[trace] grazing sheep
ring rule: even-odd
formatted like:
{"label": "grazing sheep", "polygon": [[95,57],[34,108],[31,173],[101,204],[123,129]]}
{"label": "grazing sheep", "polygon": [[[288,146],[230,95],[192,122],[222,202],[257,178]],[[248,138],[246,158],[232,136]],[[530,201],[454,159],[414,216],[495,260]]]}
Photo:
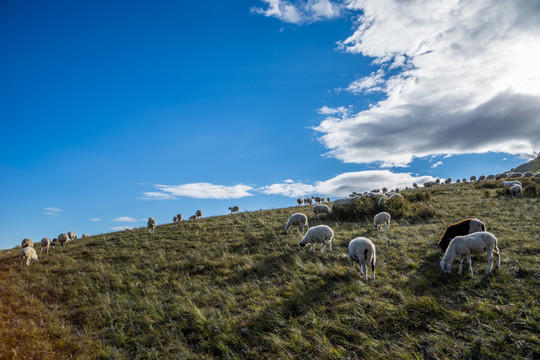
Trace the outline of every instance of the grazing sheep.
{"label": "grazing sheep", "polygon": [[376,226],[377,230],[378,231],[385,229],[383,230],[389,230],[391,218],[390,214],[386,212],[382,212],[377,214],[374,218],[374,225]]}
{"label": "grazing sheep", "polygon": [[386,201],[387,200],[389,199],[386,195],[381,197],[380,198],[377,203],[378,208],[379,207],[382,207]]}
{"label": "grazing sheep", "polygon": [[181,222],[183,218],[182,214],[177,214],[176,219],[177,223],[180,223]]}
{"label": "grazing sheep", "polygon": [[460,184],[461,182],[460,178],[459,180],[458,178],[456,181],[456,184]]}
{"label": "grazing sheep", "polygon": [[174,216],[173,219],[173,223],[177,223],[177,216]]}
{"label": "grazing sheep", "polygon": [[436,182],[432,181],[427,181],[429,182],[426,182],[422,185],[426,188],[432,187],[432,186],[436,185]]}
{"label": "grazing sheep", "polygon": [[70,241],[77,239],[77,237],[75,233],[70,231],[70,232],[67,233],[68,236]]}
{"label": "grazing sheep", "polygon": [[527,171],[523,173],[523,177],[534,177],[534,173],[531,171]]}
{"label": "grazing sheep", "polygon": [[418,188],[418,187],[417,183],[413,183],[412,187],[413,185],[413,188]]}
{"label": "grazing sheep", "polygon": [[202,217],[202,210],[197,210],[195,214],[197,219],[201,217]]}
{"label": "grazing sheep", "polygon": [[156,222],[154,218],[152,217],[151,216],[148,220],[147,224],[148,232],[153,234],[156,226]]}
{"label": "grazing sheep", "polygon": [[304,231],[304,227],[307,231],[309,229],[307,216],[301,213],[296,213],[292,215],[291,215],[287,222],[285,226],[285,230],[288,234],[288,230],[291,229],[291,233],[295,232],[293,226],[296,226],[297,231],[300,232],[300,225],[302,228],[302,234]]}
{"label": "grazing sheep", "polygon": [[467,235],[455,237],[450,243],[440,264],[442,270],[446,273],[450,273],[452,263],[457,257],[460,261],[458,274],[462,274],[462,263],[464,258],[466,258],[469,266],[469,272],[472,276],[473,274],[471,259],[470,254],[480,254],[487,251],[488,255],[488,265],[486,275],[490,274],[493,260],[493,254],[497,255],[497,261],[496,266],[500,268],[500,253],[497,244],[497,240],[495,236],[488,232],[479,232]]}
{"label": "grazing sheep", "polygon": [[518,181],[502,181],[501,184],[505,187],[510,187],[510,188],[514,185],[518,185],[522,186],[522,183]]}
{"label": "grazing sheep", "polygon": [[53,244],[51,244],[54,249],[55,246],[59,246],[59,242],[58,238],[53,238],[52,243]]}
{"label": "grazing sheep", "polygon": [[486,180],[495,180],[495,175],[488,175],[486,178]]}
{"label": "grazing sheep", "polygon": [[389,195],[388,196],[389,199],[395,198],[399,198],[404,199],[404,196],[399,193],[395,192],[397,193],[392,193]]}
{"label": "grazing sheep", "polygon": [[298,198],[297,200],[297,204],[300,205],[304,204],[303,203],[303,199],[302,198]]}
{"label": "grazing sheep", "polygon": [[40,253],[49,252],[50,247],[51,243],[51,240],[48,238],[43,238],[41,241],[41,248]]}
{"label": "grazing sheep", "polygon": [[34,248],[32,247],[25,247],[21,249],[20,256],[20,265],[22,269],[24,263],[25,261],[28,267],[32,261],[39,262],[37,254]]}
{"label": "grazing sheep", "polygon": [[330,211],[330,210],[328,206],[324,204],[317,204],[319,205],[315,205],[312,210],[315,215],[315,219],[319,219],[319,214],[324,214],[325,219],[328,213],[329,215]]}
{"label": "grazing sheep", "polygon": [[518,178],[523,176],[524,175],[520,172],[515,172],[511,173],[507,176],[510,178]]}
{"label": "grazing sheep", "polygon": [[334,209],[340,206],[344,206],[347,205],[352,202],[353,198],[342,198],[344,199],[339,199],[335,200],[332,204],[332,211],[334,211]]}
{"label": "grazing sheep", "polygon": [[535,176],[534,174],[534,178],[540,178],[540,172],[538,172]]}
{"label": "grazing sheep", "polygon": [[232,206],[234,207],[229,207],[229,209],[231,212],[232,213],[238,213],[239,211],[239,207],[237,206]]}
{"label": "grazing sheep", "polygon": [[90,236],[89,235],[85,233],[85,234],[82,235],[82,238],[86,238]]}
{"label": "grazing sheep", "polygon": [[63,247],[69,240],[69,238],[67,234],[65,233],[63,233],[58,236],[58,241],[60,245],[61,246]]}
{"label": "grazing sheep", "polygon": [[441,248],[442,252],[446,251],[451,240],[457,236],[461,236],[471,234],[477,232],[482,232],[486,231],[486,227],[484,223],[477,219],[469,218],[470,219],[465,219],[453,224],[449,225],[440,239],[437,245]]}
{"label": "grazing sheep", "polygon": [[496,180],[503,179],[503,178],[507,178],[508,175],[505,173],[501,173],[502,174],[498,174],[496,177]]}
{"label": "grazing sheep", "polygon": [[299,247],[302,248],[309,243],[311,247],[309,251],[314,252],[316,243],[322,243],[321,254],[328,243],[330,251],[332,251],[332,241],[334,234],[333,230],[329,226],[325,225],[320,225],[309,228],[302,240],[299,243]]}
{"label": "grazing sheep", "polygon": [[304,199],[304,204],[306,204],[306,203],[310,205],[312,205],[313,201],[313,197],[309,197],[309,198]]}
{"label": "grazing sheep", "polygon": [[359,237],[350,241],[348,248],[348,252],[351,268],[350,266],[350,271],[352,275],[354,262],[359,262],[360,272],[361,276],[365,272],[365,280],[369,280],[367,264],[371,265],[372,270],[373,274],[373,279],[375,279],[375,275],[376,253],[375,245],[368,239],[363,237]]}
{"label": "grazing sheep", "polygon": [[449,184],[453,181],[451,180],[453,179],[449,178],[445,180],[445,184]]}
{"label": "grazing sheep", "polygon": [[316,204],[320,204],[321,202],[321,197],[317,196],[314,198]]}
{"label": "grazing sheep", "polygon": [[189,220],[193,220],[197,219],[197,216],[195,215],[193,215],[189,217]]}
{"label": "grazing sheep", "polygon": [[478,182],[484,181],[486,178],[486,176],[482,175],[478,178]]}
{"label": "grazing sheep", "polygon": [[327,197],[326,200],[327,202],[331,202],[331,198],[329,197]]}
{"label": "grazing sheep", "polygon": [[476,176],[471,176],[469,180],[471,182],[477,181],[476,180]]}
{"label": "grazing sheep", "polygon": [[22,248],[29,247],[33,247],[34,245],[33,241],[31,239],[27,238],[26,238],[22,240],[21,246]]}
{"label": "grazing sheep", "polygon": [[520,185],[516,184],[510,188],[510,190],[511,196],[515,196],[517,197],[522,191],[522,187]]}

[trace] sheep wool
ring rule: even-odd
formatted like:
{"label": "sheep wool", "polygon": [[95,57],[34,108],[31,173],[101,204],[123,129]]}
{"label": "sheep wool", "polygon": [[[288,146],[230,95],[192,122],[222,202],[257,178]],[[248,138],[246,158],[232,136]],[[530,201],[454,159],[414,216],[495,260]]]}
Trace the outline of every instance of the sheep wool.
{"label": "sheep wool", "polygon": [[288,234],[288,230],[291,229],[291,233],[295,232],[294,231],[294,226],[296,226],[297,231],[300,232],[300,227],[302,227],[302,234],[304,231],[304,227],[307,231],[309,228],[308,223],[308,219],[306,215],[302,213],[296,213],[292,215],[291,215],[288,220],[285,226],[285,230]]}
{"label": "sheep wool", "polygon": [[314,252],[316,243],[324,244],[321,249],[321,254],[328,243],[330,251],[332,251],[332,241],[334,234],[333,230],[329,226],[325,225],[319,225],[309,228],[302,240],[299,243],[299,247],[302,248],[308,244],[310,244],[311,247],[309,251]]}
{"label": "sheep wool", "polygon": [[478,232],[468,235],[455,237],[450,243],[440,264],[442,270],[446,273],[450,273],[452,263],[457,257],[460,261],[458,274],[462,274],[462,265],[463,259],[467,259],[469,267],[469,272],[472,276],[473,274],[471,259],[471,254],[480,254],[487,251],[488,257],[488,266],[486,271],[486,275],[490,274],[493,260],[493,254],[497,255],[497,261],[496,266],[500,268],[500,254],[496,237],[492,234],[488,232]]}
{"label": "sheep wool", "polygon": [[41,241],[41,248],[40,253],[49,252],[49,249],[51,244],[51,240],[48,238],[43,238]]}
{"label": "sheep wool", "polygon": [[147,224],[148,232],[153,234],[156,226],[156,222],[154,218],[152,217],[151,216],[148,220]]}
{"label": "sheep wool", "polygon": [[486,231],[486,226],[482,221],[472,218],[468,218],[470,219],[465,219],[453,224],[448,226],[438,242],[438,246],[441,248],[442,252],[445,252],[451,240],[457,236],[461,236],[471,234],[477,232]]}
{"label": "sheep wool", "polygon": [[34,248],[32,247],[25,247],[21,249],[20,256],[20,264],[21,268],[23,267],[23,263],[25,262],[28,267],[32,261],[37,262],[39,262],[37,254]]}
{"label": "sheep wool", "polygon": [[389,230],[391,218],[390,214],[386,212],[382,212],[377,214],[374,218],[374,226],[376,226],[377,230],[380,231],[385,230]]}
{"label": "sheep wool", "polygon": [[329,215],[330,211],[330,210],[328,206],[324,204],[317,204],[319,205],[315,205],[312,210],[315,215],[315,219],[319,219],[319,214],[324,214],[325,219],[328,213]]}
{"label": "sheep wool", "polygon": [[351,275],[353,272],[353,268],[354,262],[358,262],[360,269],[360,273],[361,275],[365,274],[365,280],[368,280],[368,265],[370,265],[373,273],[373,279],[375,279],[376,250],[372,241],[366,238],[362,237],[358,237],[350,241],[348,248],[348,253],[351,267],[350,268]]}

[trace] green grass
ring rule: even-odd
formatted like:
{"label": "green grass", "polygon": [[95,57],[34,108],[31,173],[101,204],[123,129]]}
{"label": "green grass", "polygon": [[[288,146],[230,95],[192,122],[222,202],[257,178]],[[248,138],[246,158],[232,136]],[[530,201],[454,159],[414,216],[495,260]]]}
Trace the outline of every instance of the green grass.
{"label": "green grass", "polygon": [[[540,279],[539,197],[512,199],[497,193],[497,189],[468,183],[408,191],[408,198],[437,210],[435,216],[427,218],[401,218],[393,221],[389,232],[376,232],[370,219],[350,221],[338,220],[332,216],[325,220],[315,220],[308,206],[243,213],[159,226],[152,236],[142,229],[100,235],[68,243],[66,247],[40,256],[40,262],[20,269],[18,259],[19,247],[0,253],[0,358],[27,359],[176,359],[234,358],[319,359],[366,358],[373,359],[536,359],[540,357]],[[438,264],[443,254],[434,246],[447,224],[472,216],[479,217],[499,240],[502,267],[486,277],[487,255],[473,257],[474,276],[458,276],[456,263],[448,276],[443,275]],[[336,233],[333,252],[309,253],[297,249],[301,234],[286,235],[283,228],[289,216],[300,211],[308,214],[310,226],[323,223],[332,227]],[[358,272],[358,264],[351,276],[346,251],[349,241],[358,235],[370,238],[377,247],[377,279],[365,282]]]}

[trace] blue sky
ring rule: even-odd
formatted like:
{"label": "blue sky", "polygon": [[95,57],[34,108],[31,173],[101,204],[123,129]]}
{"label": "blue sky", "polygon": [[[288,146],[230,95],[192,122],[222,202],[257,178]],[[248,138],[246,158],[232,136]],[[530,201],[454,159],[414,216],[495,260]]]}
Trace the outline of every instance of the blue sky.
{"label": "blue sky", "polygon": [[437,177],[460,178],[505,171],[527,161],[527,156],[540,147],[540,7],[533,2],[519,1],[503,4],[497,1],[443,2],[343,1],[315,0],[303,1],[259,0],[226,2],[174,1],[78,1],[7,1],[0,4],[0,123],[0,248],[13,248],[26,237],[36,240],[66,232],[98,234],[126,227],[141,227],[151,215],[161,224],[171,222],[174,214],[181,213],[187,218],[201,208],[205,216],[227,214],[229,206],[238,205],[244,211],[292,206],[297,196],[324,195],[336,198],[378,187],[402,187]]}

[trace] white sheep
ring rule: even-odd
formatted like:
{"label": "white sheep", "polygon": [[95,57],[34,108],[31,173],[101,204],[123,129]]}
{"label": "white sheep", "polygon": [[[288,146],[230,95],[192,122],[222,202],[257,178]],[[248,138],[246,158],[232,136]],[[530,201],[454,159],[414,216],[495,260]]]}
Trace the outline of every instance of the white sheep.
{"label": "white sheep", "polygon": [[391,218],[390,214],[386,212],[382,212],[377,214],[374,218],[374,224],[377,228],[377,231],[383,230],[389,230]]}
{"label": "white sheep", "polygon": [[308,223],[308,219],[306,215],[301,213],[296,213],[292,215],[291,215],[288,220],[285,226],[285,230],[288,234],[288,230],[291,229],[291,233],[295,232],[293,226],[296,226],[297,231],[300,232],[300,225],[302,228],[302,234],[304,231],[304,227],[307,231],[309,228]]}
{"label": "white sheep", "polygon": [[49,252],[50,247],[51,243],[51,241],[50,239],[45,237],[41,241],[41,248],[40,253]]}
{"label": "white sheep", "polygon": [[315,215],[315,219],[319,219],[319,214],[324,214],[325,219],[328,213],[329,215],[330,211],[329,207],[325,204],[317,204],[319,205],[315,205],[312,210]]}
{"label": "white sheep", "polygon": [[523,173],[523,177],[534,177],[534,173],[531,171],[527,171]]}
{"label": "white sheep", "polygon": [[65,233],[63,233],[58,236],[58,241],[60,245],[61,246],[63,247],[69,240],[69,238],[67,234]]}
{"label": "white sheep", "polygon": [[523,174],[520,172],[512,172],[514,173],[510,173],[508,177],[512,178],[516,178],[523,177]]}
{"label": "white sheep", "polygon": [[404,198],[404,196],[399,193],[395,192],[397,193],[392,193],[388,195],[388,199],[397,198],[405,199]]}
{"label": "white sheep", "polygon": [[34,245],[33,241],[31,239],[27,238],[26,238],[22,240],[21,246],[22,248],[29,247],[33,247]]}
{"label": "white sheep", "polygon": [[174,216],[173,219],[173,223],[177,223],[177,216]]}
{"label": "white sheep", "polygon": [[311,247],[309,251],[314,252],[316,243],[322,243],[321,254],[328,243],[330,251],[332,251],[332,241],[334,234],[333,230],[329,226],[325,225],[320,225],[309,228],[302,240],[299,243],[300,248],[302,248],[309,243]]}
{"label": "white sheep", "polygon": [[297,203],[298,205],[302,205],[303,204],[303,200],[301,197],[297,199]]}
{"label": "white sheep", "polygon": [[153,234],[156,226],[156,222],[154,218],[152,217],[151,216],[148,220],[147,224],[148,232]]}
{"label": "white sheep", "polygon": [[197,219],[201,217],[202,217],[202,210],[197,210],[195,214]]}
{"label": "white sheep", "polygon": [[464,258],[466,258],[469,266],[469,272],[472,276],[473,273],[470,254],[480,254],[487,251],[488,257],[488,265],[486,275],[488,275],[491,271],[493,259],[493,252],[497,257],[496,267],[500,267],[500,254],[497,245],[497,240],[495,236],[488,232],[477,232],[469,235],[455,237],[450,243],[440,264],[442,270],[446,273],[450,273],[452,263],[457,257],[460,261],[458,274],[462,274],[462,263]]}
{"label": "white sheep", "polygon": [[516,184],[517,185],[513,185],[510,189],[511,196],[515,196],[517,197],[522,191],[522,187],[520,185]]}
{"label": "white sheep", "polygon": [[77,237],[75,233],[70,231],[70,232],[67,233],[68,236],[70,241],[77,239]]}
{"label": "white sheep", "polygon": [[28,267],[32,261],[39,262],[37,254],[34,248],[32,247],[25,247],[21,249],[20,256],[20,265],[22,269],[24,263],[25,261]]}
{"label": "white sheep", "polygon": [[183,218],[182,214],[177,214],[176,218],[176,222],[179,223],[181,222]]}
{"label": "white sheep", "polygon": [[197,216],[195,215],[193,215],[189,217],[189,220],[193,220],[197,219]]}
{"label": "white sheep", "polygon": [[88,238],[89,236],[89,235],[85,233],[85,234],[82,235],[82,238]]}
{"label": "white sheep", "polygon": [[350,241],[348,247],[348,251],[350,263],[351,267],[350,268],[351,275],[353,272],[353,268],[354,262],[358,262],[360,267],[360,274],[363,275],[365,270],[365,280],[368,280],[368,265],[371,265],[372,270],[373,274],[373,279],[375,279],[375,275],[376,253],[375,245],[368,239],[363,237],[359,237]]}
{"label": "white sheep", "polygon": [[501,183],[504,187],[508,187],[510,188],[514,185],[518,185],[522,186],[522,183],[518,181],[502,181]]}
{"label": "white sheep", "polygon": [[237,206],[232,206],[234,207],[229,207],[229,209],[231,212],[232,213],[238,213],[239,211],[239,207]]}

